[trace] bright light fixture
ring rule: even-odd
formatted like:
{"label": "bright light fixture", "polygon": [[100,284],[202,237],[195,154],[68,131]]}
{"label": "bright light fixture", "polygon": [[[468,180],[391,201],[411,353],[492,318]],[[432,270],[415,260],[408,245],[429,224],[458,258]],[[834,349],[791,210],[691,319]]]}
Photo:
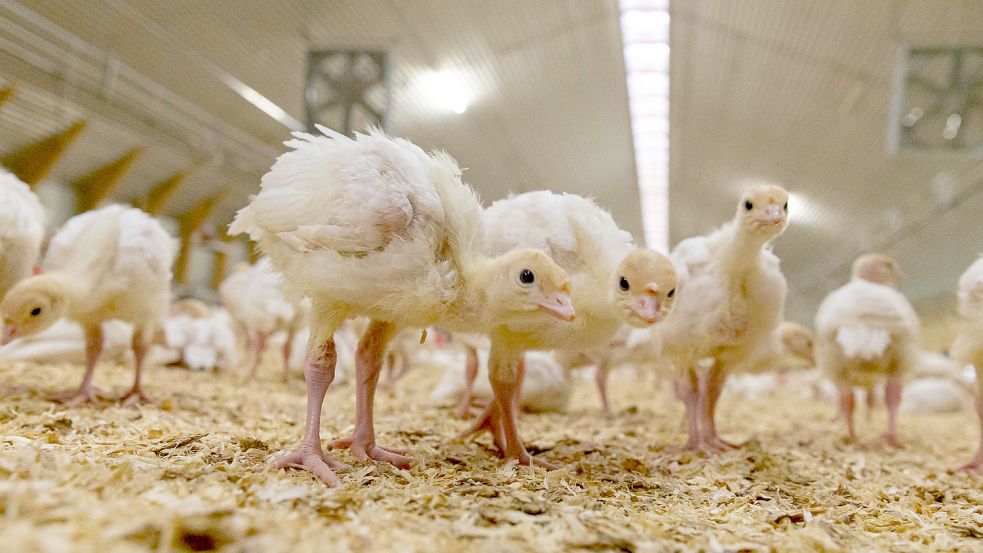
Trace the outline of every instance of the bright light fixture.
{"label": "bright light fixture", "polygon": [[669,57],[669,0],[620,0],[622,34],[636,168],[646,246],[657,250],[667,251],[669,238]]}
{"label": "bright light fixture", "polygon": [[421,91],[432,103],[441,109],[447,110],[457,114],[463,114],[467,109],[469,100],[467,94],[457,78],[451,71],[442,70],[440,71],[428,71],[422,74],[419,80]]}

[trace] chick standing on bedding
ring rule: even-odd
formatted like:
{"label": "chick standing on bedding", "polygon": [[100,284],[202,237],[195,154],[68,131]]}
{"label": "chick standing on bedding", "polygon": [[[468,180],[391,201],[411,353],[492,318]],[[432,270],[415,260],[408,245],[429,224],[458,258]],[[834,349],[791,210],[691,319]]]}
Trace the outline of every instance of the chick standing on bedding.
{"label": "chick standing on bedding", "polygon": [[44,235],[47,218],[38,198],[26,183],[22,182],[12,174],[0,168],[0,300],[18,282],[29,275],[38,259]]}
{"label": "chick standing on bedding", "polygon": [[253,265],[240,267],[223,281],[219,288],[219,294],[223,305],[246,334],[248,352],[250,359],[249,377],[254,380],[269,337],[279,331],[287,333],[283,349],[283,380],[288,381],[290,359],[293,335],[305,325],[306,319],[304,308],[299,301],[293,301],[288,297],[281,275],[275,271],[269,259],[263,258]]}
{"label": "chick standing on bedding", "polygon": [[958,294],[959,312],[963,322],[958,334],[951,348],[952,357],[960,363],[973,365],[975,369],[977,386],[976,407],[980,422],[980,445],[972,459],[963,468],[983,473],[983,257],[971,265],[960,278]]}
{"label": "chick standing on bedding", "polygon": [[405,468],[412,461],[397,450],[376,445],[373,418],[374,394],[387,344],[401,326],[420,328],[436,324],[453,331],[485,332],[507,323],[543,324],[549,318],[573,319],[568,275],[540,251],[514,250],[490,259],[480,251],[482,209],[473,191],[461,181],[461,172],[454,160],[444,153],[428,154],[410,142],[372,131],[352,139],[320,126],[326,137],[299,133],[287,145],[294,149],[282,155],[263,178],[261,192],[238,213],[229,231],[233,234],[248,232],[272,261],[294,291],[313,299],[308,365],[304,367],[309,401],[302,447],[279,460],[275,465],[305,468],[331,484],[340,482],[331,469],[341,465],[323,455],[319,436],[321,404],[333,377],[336,355],[333,335],[346,319],[360,314],[373,319],[361,339],[356,356],[356,426],[351,438],[334,442],[334,447],[349,447],[357,459],[387,461]]}
{"label": "chick standing on bedding", "polygon": [[70,404],[80,404],[96,400],[97,392],[92,385],[93,372],[102,348],[102,323],[115,318],[133,325],[132,347],[135,359],[135,379],[131,390],[120,399],[126,404],[148,401],[141,388],[142,365],[152,337],[166,315],[170,299],[171,268],[177,243],[157,221],[138,209],[113,205],[72,217],[53,237],[42,265],[43,274],[24,279],[8,293],[0,306],[5,325],[4,339],[35,334],[47,328],[63,317],[79,323],[84,329],[86,341],[86,372],[79,389],[65,399]]}
{"label": "chick standing on bedding", "polygon": [[[787,286],[777,259],[768,245],[783,232],[787,225],[788,195],[784,189],[774,186],[756,186],[742,196],[734,219],[707,236],[687,239],[677,245],[670,256],[680,271],[680,290],[675,311],[657,330],[661,336],[665,360],[671,363],[676,376],[676,394],[685,403],[688,434],[687,448],[719,451],[732,446],[718,437],[714,419],[715,409],[727,375],[753,360],[771,362],[767,358],[776,347],[775,333],[782,319]],[[704,381],[700,386],[701,364],[713,362],[703,375]]]}
{"label": "chick standing on bedding", "polygon": [[520,463],[549,465],[530,456],[519,438],[516,425],[516,415],[523,370],[523,355],[526,350],[588,350],[608,342],[623,324],[639,327],[649,326],[663,319],[673,307],[677,277],[668,258],[654,251],[635,248],[630,234],[618,228],[610,214],[591,201],[576,195],[538,191],[523,194],[495,202],[484,214],[486,251],[493,254],[520,247],[532,247],[545,252],[570,274],[573,287],[573,306],[579,316],[573,321],[552,320],[545,323],[521,323],[502,325],[491,332],[489,375],[495,399],[473,425],[469,434],[484,429],[491,430],[496,444],[506,459],[516,459]]}
{"label": "chick standing on bedding", "polygon": [[881,254],[868,254],[858,258],[853,265],[853,277],[850,282],[829,294],[820,305],[816,317],[816,358],[819,366],[835,384],[839,392],[841,414],[845,418],[850,439],[856,438],[853,422],[854,398],[854,387],[863,387],[870,395],[873,386],[881,380],[885,380],[885,401],[888,411],[888,428],[885,439],[889,445],[900,447],[897,437],[896,420],[901,397],[903,376],[912,368],[918,357],[916,341],[920,325],[917,315],[905,297],[895,289],[903,276],[897,263],[889,257]]}

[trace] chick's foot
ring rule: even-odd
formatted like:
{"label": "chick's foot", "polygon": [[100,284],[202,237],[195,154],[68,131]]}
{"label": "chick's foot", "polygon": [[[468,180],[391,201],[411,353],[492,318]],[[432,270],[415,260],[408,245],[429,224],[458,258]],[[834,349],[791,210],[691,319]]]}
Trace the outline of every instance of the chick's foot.
{"label": "chick's foot", "polygon": [[409,451],[405,448],[383,446],[376,444],[374,439],[357,437],[353,435],[352,437],[336,440],[330,445],[334,449],[349,449],[356,458],[361,461],[366,461],[370,460],[389,463],[399,468],[406,469],[412,465],[412,458],[404,455]]}
{"label": "chick's foot", "polygon": [[283,456],[271,463],[270,467],[274,469],[290,468],[306,470],[332,487],[338,486],[341,482],[334,470],[348,468],[347,464],[331,459],[324,454],[319,445],[305,444],[298,449]]}
{"label": "chick's foot", "polygon": [[82,386],[76,390],[65,392],[55,395],[52,399],[67,406],[72,407],[94,403],[107,397],[99,390],[92,386]]}

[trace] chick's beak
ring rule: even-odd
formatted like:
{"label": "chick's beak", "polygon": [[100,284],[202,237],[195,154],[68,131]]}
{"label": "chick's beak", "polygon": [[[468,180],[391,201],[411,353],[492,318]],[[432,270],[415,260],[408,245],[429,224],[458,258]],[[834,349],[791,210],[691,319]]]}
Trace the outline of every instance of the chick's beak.
{"label": "chick's beak", "polygon": [[11,323],[5,323],[3,328],[2,338],[0,338],[0,346],[6,345],[16,338],[16,329]]}
{"label": "chick's beak", "polygon": [[774,204],[769,204],[765,209],[759,219],[762,223],[778,224],[783,221],[783,210],[781,206]]}
{"label": "chick's beak", "polygon": [[564,321],[571,321],[575,319],[576,315],[572,305],[572,301],[568,293],[560,292],[556,292],[548,299],[538,304],[540,309]]}
{"label": "chick's beak", "polygon": [[648,324],[653,324],[659,321],[659,316],[660,307],[658,299],[653,294],[645,293],[636,297],[630,308],[638,317]]}

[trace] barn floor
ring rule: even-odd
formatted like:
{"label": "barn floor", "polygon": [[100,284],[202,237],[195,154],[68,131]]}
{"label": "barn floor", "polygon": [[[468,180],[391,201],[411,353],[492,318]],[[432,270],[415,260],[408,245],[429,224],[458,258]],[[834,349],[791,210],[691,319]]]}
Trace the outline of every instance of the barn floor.
{"label": "barn floor", "polygon": [[[861,550],[922,551],[983,550],[983,477],[950,470],[971,455],[977,431],[973,413],[901,418],[904,451],[893,451],[875,443],[884,416],[859,426],[868,446],[844,443],[831,406],[803,398],[791,391],[768,403],[743,403],[725,395],[719,415],[723,436],[748,442],[742,450],[715,456],[682,452],[681,405],[652,381],[639,386],[630,372],[614,374],[611,389],[618,414],[609,422],[598,417],[598,402],[588,380],[578,382],[570,415],[524,415],[521,430],[538,455],[564,467],[554,472],[502,464],[491,456],[487,435],[472,443],[455,442],[452,437],[467,426],[447,409],[427,405],[426,399],[441,370],[421,366],[378,399],[377,424],[382,444],[412,446],[418,464],[406,472],[387,466],[356,465],[342,473],[343,486],[334,490],[300,471],[259,471],[274,453],[297,442],[302,432],[305,393],[301,380],[281,385],[272,365],[258,382],[245,383],[234,374],[215,375],[153,368],[146,382],[158,405],[124,409],[108,402],[89,408],[67,409],[44,398],[78,383],[80,367],[6,363],[0,367],[0,544],[18,551],[171,551],[225,549],[235,551],[472,551]],[[328,392],[322,431],[326,439],[350,432],[354,397],[350,384]],[[130,370],[106,364],[98,369],[96,383],[119,395],[129,383]],[[345,450],[335,458],[352,461]]]}

